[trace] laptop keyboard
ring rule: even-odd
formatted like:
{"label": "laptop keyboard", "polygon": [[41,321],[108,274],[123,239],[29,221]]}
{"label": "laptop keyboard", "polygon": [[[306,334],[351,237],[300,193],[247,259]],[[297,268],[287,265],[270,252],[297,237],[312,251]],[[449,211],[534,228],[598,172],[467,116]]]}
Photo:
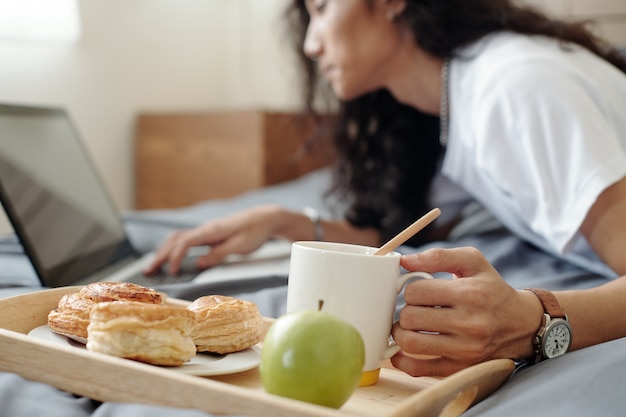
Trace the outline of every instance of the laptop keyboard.
{"label": "laptop keyboard", "polygon": [[160,285],[183,283],[189,282],[198,276],[198,272],[183,272],[183,273],[172,275],[165,273],[160,273],[149,275],[145,275],[140,273],[130,278],[128,281],[136,284],[148,287]]}

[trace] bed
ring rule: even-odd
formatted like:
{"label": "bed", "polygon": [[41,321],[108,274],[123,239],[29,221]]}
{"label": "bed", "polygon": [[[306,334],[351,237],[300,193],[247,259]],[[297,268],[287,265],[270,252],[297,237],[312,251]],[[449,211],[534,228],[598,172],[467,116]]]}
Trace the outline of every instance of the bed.
{"label": "bed", "polygon": [[[626,338],[610,342],[567,354],[563,357],[528,367],[520,366],[499,390],[463,414],[476,417],[541,415],[560,416],[599,415],[611,416],[624,415],[626,404]],[[338,216],[337,212],[327,207],[322,196],[330,180],[328,169],[319,169],[296,179],[244,193],[233,198],[205,201],[179,209],[130,211],[123,213],[125,224],[134,244],[143,251],[152,250],[172,230],[189,227],[243,208],[266,202],[279,203],[294,209],[316,207],[326,216]],[[512,236],[477,206],[468,208],[467,215],[450,241],[434,243],[428,246],[457,246],[472,245],[478,247],[515,288],[540,286],[555,290],[588,288],[602,284],[606,279],[555,259]],[[27,380],[14,373],[0,372],[0,415],[16,417],[39,416],[145,417],[176,416],[184,417],[209,416],[206,412],[190,409],[117,402],[100,402],[68,393],[49,385]],[[277,317],[284,313],[286,295],[287,275],[269,274],[263,277],[216,283],[209,282],[166,285],[160,288],[173,297],[190,300],[200,295],[212,293],[226,294],[254,301],[266,317]],[[0,298],[42,290],[14,237],[6,236],[0,243]],[[425,249],[402,246],[399,251],[410,252]],[[403,302],[399,296],[398,311]]]}

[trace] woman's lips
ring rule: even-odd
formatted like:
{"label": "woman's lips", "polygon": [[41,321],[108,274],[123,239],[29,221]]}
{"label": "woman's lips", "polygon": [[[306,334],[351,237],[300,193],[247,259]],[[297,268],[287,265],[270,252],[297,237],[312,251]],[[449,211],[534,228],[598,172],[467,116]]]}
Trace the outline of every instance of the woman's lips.
{"label": "woman's lips", "polygon": [[322,68],[322,72],[324,76],[328,79],[330,79],[335,70],[333,66],[327,66]]}

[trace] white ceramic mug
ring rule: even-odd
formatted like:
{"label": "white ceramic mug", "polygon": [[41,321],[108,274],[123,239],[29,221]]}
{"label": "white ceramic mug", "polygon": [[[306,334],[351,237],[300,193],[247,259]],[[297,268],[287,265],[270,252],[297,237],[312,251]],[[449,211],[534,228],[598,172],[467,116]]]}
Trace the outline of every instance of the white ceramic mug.
{"label": "white ceramic mug", "polygon": [[354,326],[361,333],[365,346],[366,358],[360,386],[371,385],[378,381],[381,362],[396,353],[398,348],[389,344],[389,340],[394,317],[397,297],[406,282],[412,278],[433,278],[430,274],[423,272],[401,273],[400,264],[401,253],[393,252],[383,256],[373,254],[378,248],[356,245],[327,242],[302,241],[292,243],[286,313],[308,310],[317,310],[321,299],[323,303],[322,310],[336,315]]}

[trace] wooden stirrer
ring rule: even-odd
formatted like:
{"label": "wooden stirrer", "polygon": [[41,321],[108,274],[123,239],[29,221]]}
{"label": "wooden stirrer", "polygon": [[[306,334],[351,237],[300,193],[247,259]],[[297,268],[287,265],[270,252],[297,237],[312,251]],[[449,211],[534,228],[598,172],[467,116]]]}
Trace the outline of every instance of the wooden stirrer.
{"label": "wooden stirrer", "polygon": [[412,224],[399,233],[378,249],[373,255],[385,255],[392,251],[402,244],[437,218],[441,214],[441,210],[438,208],[434,208]]}

